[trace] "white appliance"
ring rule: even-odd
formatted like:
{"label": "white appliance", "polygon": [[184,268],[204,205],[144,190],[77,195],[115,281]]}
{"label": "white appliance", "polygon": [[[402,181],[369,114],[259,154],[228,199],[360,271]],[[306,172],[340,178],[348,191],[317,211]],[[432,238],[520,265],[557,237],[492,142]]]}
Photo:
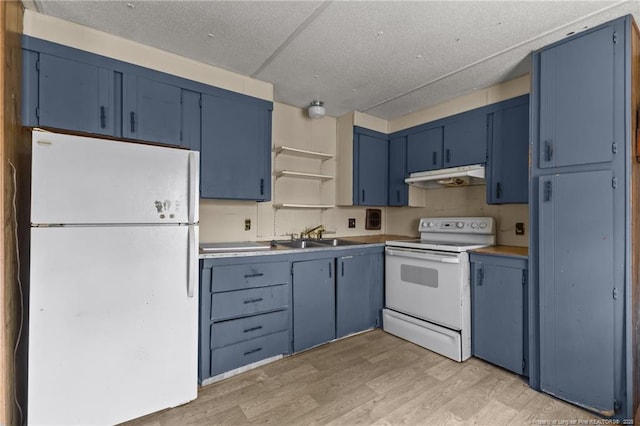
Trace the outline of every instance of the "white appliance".
{"label": "white appliance", "polygon": [[385,248],[385,308],[383,312],[383,330],[460,362],[471,357],[471,309],[469,260],[467,251],[473,249],[495,244],[495,227],[493,218],[487,217],[467,218],[422,218],[419,223],[420,240],[388,241]]}
{"label": "white appliance", "polygon": [[404,180],[407,184],[423,188],[432,188],[465,186],[485,184],[485,166],[482,164],[465,166],[421,172],[416,172],[412,173]]}
{"label": "white appliance", "polygon": [[199,160],[198,152],[34,131],[32,135],[32,176],[28,375],[28,423],[36,425],[78,425],[115,424],[195,399],[197,394],[198,299],[197,295]]}

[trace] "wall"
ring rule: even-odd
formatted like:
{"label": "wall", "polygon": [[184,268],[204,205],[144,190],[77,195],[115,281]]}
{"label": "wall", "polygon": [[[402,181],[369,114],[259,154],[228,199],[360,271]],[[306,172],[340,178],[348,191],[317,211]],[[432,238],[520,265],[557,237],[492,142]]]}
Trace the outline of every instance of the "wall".
{"label": "wall", "polygon": [[[2,226],[3,242],[0,246],[0,267],[1,297],[0,308],[2,323],[0,330],[0,424],[6,425],[21,424],[20,414],[14,402],[14,388],[19,399],[24,402],[24,374],[15,373],[14,365],[14,347],[19,329],[21,314],[20,303],[21,299],[18,283],[18,262],[16,247],[15,220],[21,221],[25,210],[23,204],[24,199],[28,197],[28,181],[22,180],[22,175],[28,175],[28,170],[21,161],[21,147],[20,142],[21,128],[19,123],[20,111],[20,95],[21,63],[20,36],[22,29],[22,4],[17,1],[2,1],[0,5],[0,56],[3,60],[3,65],[0,69],[0,121],[2,125],[0,133],[0,162],[2,166],[0,176],[1,197],[0,220]],[[25,372],[21,364],[26,359],[18,352],[17,371]],[[9,162],[17,168],[17,182],[21,183],[17,188],[13,181],[13,169]],[[18,218],[14,212],[13,205],[14,193],[17,199]],[[22,242],[20,248],[24,254],[28,251]],[[20,232],[20,241],[27,241]],[[22,267],[26,264],[23,258]],[[24,223],[21,229],[25,230]]]}

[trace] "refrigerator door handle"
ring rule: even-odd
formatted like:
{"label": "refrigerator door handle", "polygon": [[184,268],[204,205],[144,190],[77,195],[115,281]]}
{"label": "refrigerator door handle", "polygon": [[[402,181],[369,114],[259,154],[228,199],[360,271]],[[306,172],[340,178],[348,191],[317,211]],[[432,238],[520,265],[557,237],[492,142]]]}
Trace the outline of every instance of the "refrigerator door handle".
{"label": "refrigerator door handle", "polygon": [[198,189],[199,185],[198,178],[199,173],[198,154],[191,150],[188,157],[189,161],[189,193],[188,220],[190,224],[198,222],[198,218],[196,217],[197,203],[199,196]]}
{"label": "refrigerator door handle", "polygon": [[196,271],[198,263],[198,257],[197,253],[198,241],[195,234],[195,226],[190,225],[188,228],[188,257],[187,264],[188,272],[187,295],[190,299],[194,297],[196,281]]}

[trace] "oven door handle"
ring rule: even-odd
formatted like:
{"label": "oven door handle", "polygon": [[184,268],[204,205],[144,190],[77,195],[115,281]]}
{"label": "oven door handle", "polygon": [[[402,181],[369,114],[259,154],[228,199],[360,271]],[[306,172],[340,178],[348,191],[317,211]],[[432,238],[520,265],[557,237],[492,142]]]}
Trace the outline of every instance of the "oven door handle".
{"label": "oven door handle", "polygon": [[422,260],[427,260],[439,262],[443,263],[456,264],[460,264],[460,259],[456,256],[444,256],[431,254],[423,250],[397,249],[391,249],[387,247],[385,251],[386,255],[391,256],[404,257],[417,259]]}

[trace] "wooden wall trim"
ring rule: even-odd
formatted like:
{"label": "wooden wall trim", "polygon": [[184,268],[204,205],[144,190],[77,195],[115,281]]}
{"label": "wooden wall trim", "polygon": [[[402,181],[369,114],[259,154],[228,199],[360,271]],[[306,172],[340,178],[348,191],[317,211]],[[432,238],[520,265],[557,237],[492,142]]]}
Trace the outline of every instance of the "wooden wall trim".
{"label": "wooden wall trim", "polygon": [[[0,247],[0,311],[2,322],[0,330],[0,424],[15,425],[23,422],[14,401],[14,389],[18,389],[18,398],[23,399],[23,386],[16,387],[16,376],[14,368],[14,350],[21,313],[19,309],[20,299],[17,283],[18,273],[13,222],[17,219],[13,212],[13,191],[14,187],[10,162],[20,170],[20,161],[19,157],[21,134],[20,117],[21,59],[20,36],[22,32],[23,10],[21,2],[14,0],[0,1],[0,56],[3,66],[0,67],[0,162],[1,166],[0,181],[2,204],[0,211],[0,223],[2,227],[3,243]],[[24,370],[19,368],[17,377],[26,377]],[[20,188],[20,198],[24,199],[24,193],[29,188]]]}

